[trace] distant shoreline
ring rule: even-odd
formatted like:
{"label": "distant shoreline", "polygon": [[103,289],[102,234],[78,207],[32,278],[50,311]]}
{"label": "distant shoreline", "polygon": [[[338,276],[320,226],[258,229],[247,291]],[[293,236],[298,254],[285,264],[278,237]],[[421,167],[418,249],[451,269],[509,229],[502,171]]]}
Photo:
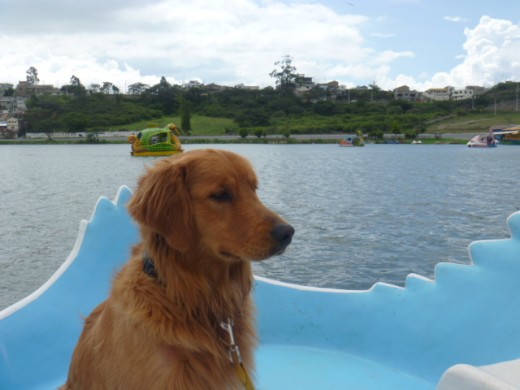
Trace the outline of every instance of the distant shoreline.
{"label": "distant shoreline", "polygon": [[[232,135],[180,136],[182,144],[292,144],[335,144],[347,134],[294,134],[287,138],[280,135],[273,135],[259,138],[254,136],[250,136],[243,138],[237,135]],[[14,144],[23,145],[69,144],[89,144],[93,145],[106,144],[128,144],[127,137],[108,137],[104,138],[100,137],[98,142],[87,143],[85,139],[72,138],[40,139],[32,138],[0,139],[0,145],[10,145]],[[422,144],[464,144],[476,133],[451,133],[449,134],[444,134],[439,138],[432,134],[422,134],[419,138]],[[402,138],[402,136],[395,137],[403,144],[411,144],[412,140]],[[366,143],[384,144],[384,141],[376,141],[368,140]],[[393,139],[392,135],[386,135],[385,140]]]}

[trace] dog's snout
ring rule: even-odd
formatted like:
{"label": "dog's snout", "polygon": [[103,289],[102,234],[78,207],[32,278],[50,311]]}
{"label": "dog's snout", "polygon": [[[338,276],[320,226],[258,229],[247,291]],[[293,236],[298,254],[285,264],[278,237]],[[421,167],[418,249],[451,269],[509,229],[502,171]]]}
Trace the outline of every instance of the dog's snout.
{"label": "dog's snout", "polygon": [[277,242],[278,250],[282,251],[291,243],[295,230],[291,225],[285,223],[281,223],[274,226],[273,230],[271,231],[271,235],[276,242]]}

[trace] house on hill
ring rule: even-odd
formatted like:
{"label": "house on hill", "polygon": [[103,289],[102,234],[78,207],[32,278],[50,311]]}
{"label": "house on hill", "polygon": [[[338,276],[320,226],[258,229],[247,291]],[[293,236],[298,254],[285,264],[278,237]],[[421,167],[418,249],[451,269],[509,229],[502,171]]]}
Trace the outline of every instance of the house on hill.
{"label": "house on hill", "polygon": [[13,139],[17,138],[19,129],[18,120],[15,118],[8,118],[7,121],[0,120],[0,138],[9,139]]}
{"label": "house on hill", "polygon": [[410,88],[406,85],[404,85],[395,89],[394,90],[394,99],[398,100],[402,100],[415,101],[420,99],[421,95],[421,93],[415,90],[410,90]]}
{"label": "house on hill", "polygon": [[463,100],[470,99],[474,97],[474,91],[471,89],[466,88],[466,89],[453,90],[452,95],[452,100]]}
{"label": "house on hill", "polygon": [[12,90],[13,89],[13,85],[9,83],[0,83],[0,97],[3,97],[6,91]]}
{"label": "house on hill", "polygon": [[35,95],[35,96],[48,95],[57,95],[61,94],[61,90],[51,85],[47,85],[31,84],[26,81],[20,81],[16,87],[15,91],[15,95],[19,97],[29,97]]}
{"label": "house on hill", "polygon": [[451,100],[456,101],[470,99],[474,97],[474,89],[472,88],[456,89],[451,86],[447,86],[444,88],[433,88],[426,90],[423,94],[423,98],[430,100],[437,101],[449,101]]}
{"label": "house on hill", "polygon": [[428,100],[441,101],[447,101],[451,100],[451,96],[452,92],[455,88],[453,87],[448,86],[444,88],[431,88],[423,92],[423,97]]}

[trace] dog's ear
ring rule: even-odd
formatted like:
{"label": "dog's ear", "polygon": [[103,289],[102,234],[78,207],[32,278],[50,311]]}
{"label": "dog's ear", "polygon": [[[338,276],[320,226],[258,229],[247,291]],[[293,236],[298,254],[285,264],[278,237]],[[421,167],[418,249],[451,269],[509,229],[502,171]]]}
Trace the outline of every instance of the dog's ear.
{"label": "dog's ear", "polygon": [[187,181],[187,166],[181,159],[172,161],[166,159],[161,161],[140,178],[137,188],[128,205],[129,212],[137,222],[150,228],[164,237],[170,246],[182,252],[187,250],[192,239],[191,235],[193,231],[191,216],[191,204]]}

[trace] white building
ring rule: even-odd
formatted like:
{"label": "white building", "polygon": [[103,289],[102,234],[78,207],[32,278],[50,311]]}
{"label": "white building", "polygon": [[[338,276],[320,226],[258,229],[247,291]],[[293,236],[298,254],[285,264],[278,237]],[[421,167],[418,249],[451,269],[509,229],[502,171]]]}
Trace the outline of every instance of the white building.
{"label": "white building", "polygon": [[14,118],[9,118],[7,121],[7,131],[15,132],[17,133],[19,129],[19,124],[18,119]]}
{"label": "white building", "polygon": [[235,89],[252,90],[258,90],[260,89],[259,86],[249,86],[242,83],[241,83],[234,86]]}
{"label": "white building", "polygon": [[473,98],[474,94],[474,90],[472,88],[456,89],[450,86],[443,88],[433,88],[429,89],[422,94],[423,98],[438,101],[444,101],[453,100],[455,101],[469,99]]}
{"label": "white building", "polygon": [[452,93],[452,100],[462,100],[469,99],[473,98],[474,94],[474,91],[471,89],[469,89],[465,88],[467,89],[458,90],[454,90]]}
{"label": "white building", "polygon": [[428,99],[438,101],[446,101],[451,100],[451,96],[452,92],[454,89],[454,87],[448,87],[450,86],[443,88],[431,88],[425,91],[424,91],[422,95],[424,99]]}
{"label": "white building", "polygon": [[195,88],[199,88],[204,86],[204,84],[196,80],[191,80],[183,84],[183,87],[186,89]]}
{"label": "white building", "polygon": [[404,85],[395,89],[394,90],[394,99],[399,100],[404,100],[413,101],[417,100],[421,97],[421,93],[415,90],[410,90],[410,88],[406,85]]}
{"label": "white building", "polygon": [[0,97],[3,96],[4,96],[5,91],[10,90],[8,89],[13,89],[13,84],[7,83],[0,83]]}
{"label": "white building", "polygon": [[18,126],[18,120],[15,118],[8,118],[6,122],[0,122],[0,138],[4,138],[11,139],[17,138],[18,134],[19,127]]}

